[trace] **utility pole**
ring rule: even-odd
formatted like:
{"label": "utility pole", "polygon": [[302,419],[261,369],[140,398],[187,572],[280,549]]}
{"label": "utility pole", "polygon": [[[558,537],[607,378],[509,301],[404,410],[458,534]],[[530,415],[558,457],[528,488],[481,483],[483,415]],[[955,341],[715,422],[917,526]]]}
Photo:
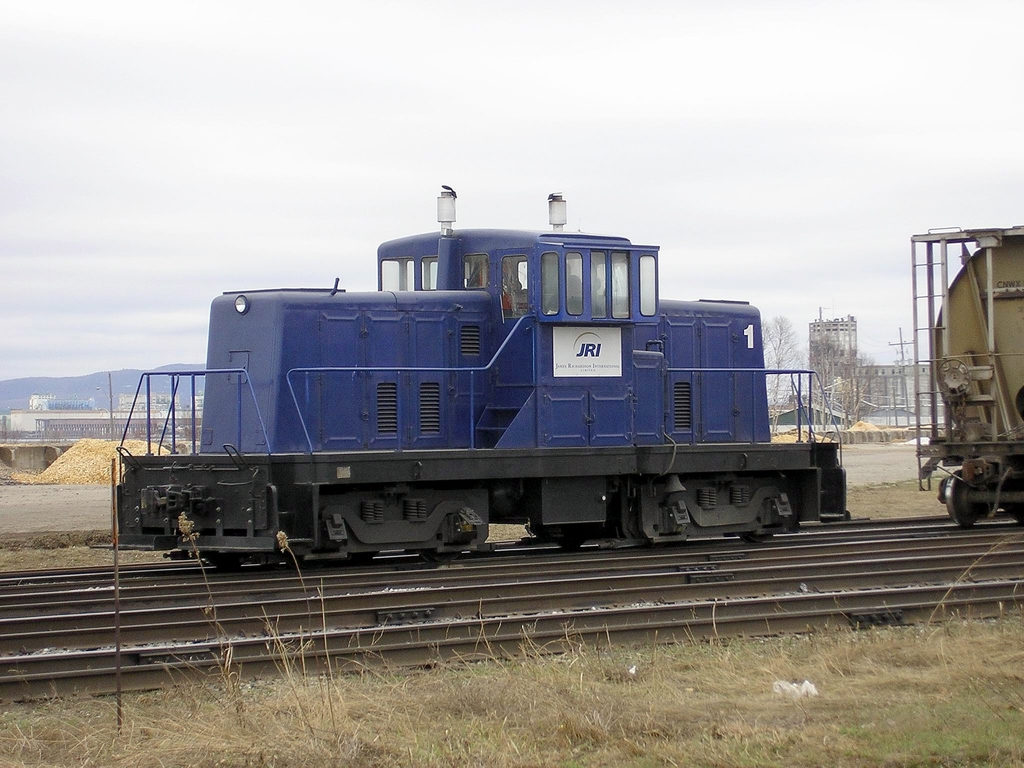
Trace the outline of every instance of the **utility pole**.
{"label": "utility pole", "polygon": [[109,406],[109,419],[110,439],[116,441],[113,402],[112,373],[108,371],[108,384]]}
{"label": "utility pole", "polygon": [[[894,343],[890,342],[889,346],[899,347],[899,370],[900,374],[898,384],[898,392],[901,396],[905,407],[909,405],[907,393],[905,363],[905,347],[912,344],[912,342],[903,340],[902,326],[899,329],[899,343]],[[898,421],[898,411],[894,408],[896,415],[896,426],[899,426]],[[909,414],[908,416],[908,428],[909,426]]]}

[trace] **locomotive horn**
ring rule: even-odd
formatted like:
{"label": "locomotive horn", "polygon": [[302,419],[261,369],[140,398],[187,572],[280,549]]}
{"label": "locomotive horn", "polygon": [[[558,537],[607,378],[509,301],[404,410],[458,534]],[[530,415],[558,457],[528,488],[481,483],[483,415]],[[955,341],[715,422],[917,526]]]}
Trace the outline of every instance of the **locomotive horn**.
{"label": "locomotive horn", "polygon": [[437,219],[441,226],[441,230],[442,236],[448,236],[452,234],[453,230],[453,225],[456,219],[455,202],[457,196],[454,190],[450,187],[446,185],[442,185],[442,190],[437,199]]}
{"label": "locomotive horn", "polygon": [[553,228],[554,231],[561,231],[567,222],[566,203],[561,193],[552,193],[548,195],[549,218],[549,223]]}

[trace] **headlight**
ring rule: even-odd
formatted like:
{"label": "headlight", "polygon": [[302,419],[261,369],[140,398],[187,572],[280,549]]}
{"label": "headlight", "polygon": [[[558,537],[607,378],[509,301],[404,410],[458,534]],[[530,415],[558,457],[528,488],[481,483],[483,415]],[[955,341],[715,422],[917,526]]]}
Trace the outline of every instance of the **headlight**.
{"label": "headlight", "polygon": [[234,307],[239,314],[244,314],[250,309],[250,303],[246,296],[240,295],[235,298]]}

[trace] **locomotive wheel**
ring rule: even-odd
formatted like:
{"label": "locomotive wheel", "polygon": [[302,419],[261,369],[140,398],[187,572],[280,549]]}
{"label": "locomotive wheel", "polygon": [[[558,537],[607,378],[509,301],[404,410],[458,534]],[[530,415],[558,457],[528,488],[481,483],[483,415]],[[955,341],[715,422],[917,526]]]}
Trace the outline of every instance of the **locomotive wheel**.
{"label": "locomotive wheel", "polygon": [[970,528],[988,512],[985,504],[970,503],[966,497],[970,487],[958,477],[954,476],[948,479],[945,489],[945,502],[949,516],[962,528],[966,529]]}
{"label": "locomotive wheel", "polygon": [[768,541],[773,537],[773,533],[761,532],[752,532],[741,533],[739,536],[742,541],[749,543],[763,543]]}

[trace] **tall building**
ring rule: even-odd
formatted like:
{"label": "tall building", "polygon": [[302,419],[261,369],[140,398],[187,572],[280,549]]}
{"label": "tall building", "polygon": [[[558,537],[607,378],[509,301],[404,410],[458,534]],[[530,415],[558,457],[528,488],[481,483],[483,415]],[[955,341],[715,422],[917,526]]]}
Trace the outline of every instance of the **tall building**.
{"label": "tall building", "polygon": [[855,317],[851,315],[844,318],[825,320],[819,311],[819,320],[809,323],[809,366],[820,373],[832,370],[839,366],[855,366],[857,358],[857,323]]}

